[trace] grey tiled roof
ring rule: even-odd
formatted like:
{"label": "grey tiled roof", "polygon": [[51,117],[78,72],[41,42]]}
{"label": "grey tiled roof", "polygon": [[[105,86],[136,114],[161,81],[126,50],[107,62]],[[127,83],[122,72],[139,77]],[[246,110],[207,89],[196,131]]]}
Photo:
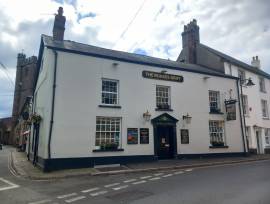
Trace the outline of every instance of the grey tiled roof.
{"label": "grey tiled roof", "polygon": [[[52,37],[46,35],[42,35],[42,41],[45,47],[56,49],[64,51],[93,56],[112,59],[129,62],[134,63],[143,64],[152,66],[168,68],[175,69],[179,69],[180,71],[184,71],[193,72],[224,77],[228,78],[227,75],[221,73],[210,68],[205,67],[193,64],[189,64],[158,58],[137,54],[119,51],[108,49],[103,48],[71,41],[67,40],[61,41],[54,41]],[[236,77],[228,77],[230,78],[234,78]]]}
{"label": "grey tiled roof", "polygon": [[230,56],[218,51],[203,44],[199,43],[199,47],[200,46],[205,49],[206,49],[216,55],[217,55],[222,58],[227,60],[229,62],[233,64],[237,65],[242,68],[253,73],[255,73],[259,75],[263,76],[270,79],[270,74],[267,73],[262,70],[247,64]]}

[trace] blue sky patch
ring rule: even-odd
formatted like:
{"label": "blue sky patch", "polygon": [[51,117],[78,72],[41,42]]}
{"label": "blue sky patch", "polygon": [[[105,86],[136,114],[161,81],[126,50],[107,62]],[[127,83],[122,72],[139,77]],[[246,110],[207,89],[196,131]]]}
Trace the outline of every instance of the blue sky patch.
{"label": "blue sky patch", "polygon": [[78,13],[77,18],[77,19],[78,24],[80,20],[86,18],[95,18],[96,16],[96,14],[92,12],[88,12],[90,13],[84,14]]}
{"label": "blue sky patch", "polygon": [[147,55],[147,53],[144,49],[138,48],[134,50],[133,53],[143,55]]}

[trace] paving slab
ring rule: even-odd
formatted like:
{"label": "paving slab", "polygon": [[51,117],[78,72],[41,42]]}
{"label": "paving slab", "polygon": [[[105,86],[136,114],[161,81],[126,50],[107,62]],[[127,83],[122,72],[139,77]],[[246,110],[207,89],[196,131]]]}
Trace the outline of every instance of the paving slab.
{"label": "paving slab", "polygon": [[16,172],[19,176],[30,179],[39,180],[58,179],[79,176],[91,176],[106,175],[139,172],[156,171],[174,169],[184,169],[200,167],[209,166],[239,163],[246,162],[265,160],[270,160],[270,154],[260,155],[254,155],[243,157],[233,157],[211,158],[185,159],[162,160],[150,162],[132,163],[116,167],[92,168],[71,169],[49,172],[44,172],[38,167],[33,165],[27,158],[26,153],[22,152],[18,152],[13,150],[11,153],[11,166],[14,172]]}

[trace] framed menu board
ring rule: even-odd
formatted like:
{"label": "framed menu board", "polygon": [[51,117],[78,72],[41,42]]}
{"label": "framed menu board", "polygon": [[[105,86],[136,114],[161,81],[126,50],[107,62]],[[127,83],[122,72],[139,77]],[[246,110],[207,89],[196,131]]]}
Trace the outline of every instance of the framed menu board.
{"label": "framed menu board", "polygon": [[136,128],[127,128],[127,144],[138,144],[138,129]]}
{"label": "framed menu board", "polygon": [[181,144],[189,144],[189,133],[188,129],[181,129]]}
{"label": "framed menu board", "polygon": [[140,144],[149,144],[149,128],[140,128]]}

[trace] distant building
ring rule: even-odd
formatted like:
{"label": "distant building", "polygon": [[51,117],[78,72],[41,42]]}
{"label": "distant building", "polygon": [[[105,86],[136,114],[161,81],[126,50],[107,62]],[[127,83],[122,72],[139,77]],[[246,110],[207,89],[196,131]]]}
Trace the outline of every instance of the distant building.
{"label": "distant building", "polygon": [[[207,67],[212,69],[213,73],[217,71],[226,75],[238,77],[241,79],[243,86],[243,93],[242,97],[243,101],[243,113],[245,117],[246,127],[246,136],[248,140],[250,152],[259,154],[266,153],[270,153],[270,122],[269,118],[270,92],[270,75],[262,70],[258,56],[252,58],[251,65],[245,63],[232,57],[205,45],[200,42],[199,27],[196,20],[194,20],[184,27],[184,30],[182,34],[183,48],[177,60],[179,62],[189,63]],[[249,78],[256,84],[250,88],[245,85]]]}
{"label": "distant building", "polygon": [[62,8],[58,12],[55,18],[53,37],[42,35],[38,63],[38,78],[33,101],[33,110],[38,122],[33,122],[31,137],[28,141],[27,148],[31,160],[47,171],[56,169],[90,167],[101,164],[122,163],[148,161],[163,159],[175,159],[188,157],[236,155],[243,155],[246,151],[246,143],[243,133],[243,120],[239,106],[239,82],[238,78],[202,66],[183,63],[97,47],[66,40],[60,34],[64,34],[64,18]]}
{"label": "distant building", "polygon": [[10,136],[10,140],[9,138],[10,144],[18,144],[19,137],[20,137],[15,130],[17,125],[25,103],[26,103],[28,97],[32,97],[34,92],[34,90],[37,74],[37,56],[33,56],[26,59],[26,55],[22,53],[19,53],[17,57],[17,61],[16,76],[15,84],[14,97],[12,115],[12,130]]}
{"label": "distant building", "polygon": [[13,121],[11,117],[7,118],[1,118],[0,121],[0,144],[6,144],[4,145],[11,144],[11,140],[10,142],[11,137],[12,127]]}

